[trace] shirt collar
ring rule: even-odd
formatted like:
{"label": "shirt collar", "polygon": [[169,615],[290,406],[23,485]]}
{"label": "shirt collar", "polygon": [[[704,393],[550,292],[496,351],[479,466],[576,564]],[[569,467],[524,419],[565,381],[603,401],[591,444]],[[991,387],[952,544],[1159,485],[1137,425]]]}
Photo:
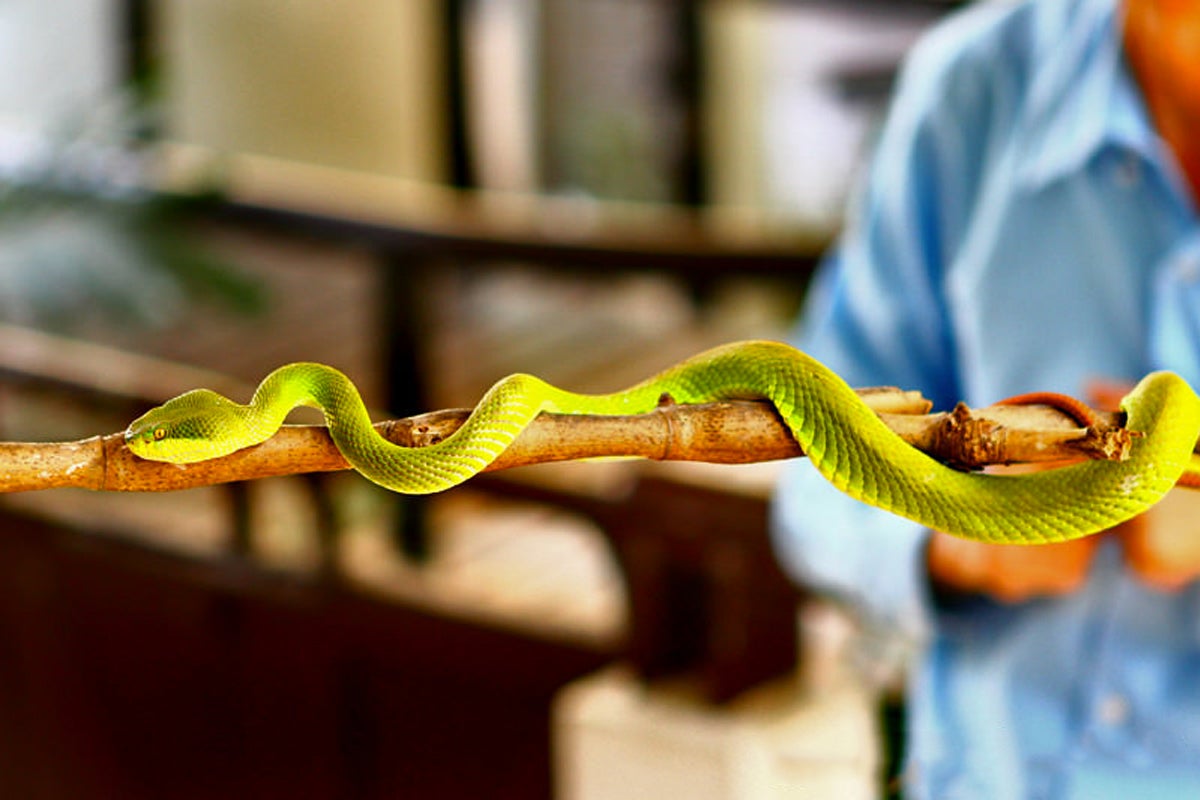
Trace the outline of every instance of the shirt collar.
{"label": "shirt collar", "polygon": [[1057,36],[1047,35],[1041,45],[1050,52],[1032,79],[1025,122],[1027,138],[1021,175],[1031,184],[1042,185],[1082,167],[1106,147],[1114,146],[1154,158],[1161,147],[1123,52],[1118,14],[1114,0],[1082,0]]}

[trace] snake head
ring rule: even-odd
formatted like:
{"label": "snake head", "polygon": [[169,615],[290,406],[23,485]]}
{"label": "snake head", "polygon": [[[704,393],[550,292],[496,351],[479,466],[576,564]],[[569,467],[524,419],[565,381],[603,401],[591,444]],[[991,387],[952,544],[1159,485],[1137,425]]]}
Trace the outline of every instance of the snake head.
{"label": "snake head", "polygon": [[197,462],[226,455],[244,446],[233,433],[245,427],[237,412],[241,407],[217,393],[206,389],[197,389],[179,396],[149,411],[132,422],[125,431],[124,438],[127,447],[140,458],[181,464]]}

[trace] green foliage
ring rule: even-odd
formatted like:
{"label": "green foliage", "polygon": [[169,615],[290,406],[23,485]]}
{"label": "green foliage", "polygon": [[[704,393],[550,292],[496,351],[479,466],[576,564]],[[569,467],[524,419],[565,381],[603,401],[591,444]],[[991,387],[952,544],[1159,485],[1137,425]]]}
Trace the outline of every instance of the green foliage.
{"label": "green foliage", "polygon": [[163,199],[147,188],[155,149],[147,140],[147,118],[122,101],[94,111],[52,135],[11,136],[0,144],[0,319],[67,330],[86,320],[100,319],[144,327],[165,327],[195,301],[214,302],[250,314],[264,307],[264,289],[231,264],[209,252],[192,231],[190,221],[206,200]]}

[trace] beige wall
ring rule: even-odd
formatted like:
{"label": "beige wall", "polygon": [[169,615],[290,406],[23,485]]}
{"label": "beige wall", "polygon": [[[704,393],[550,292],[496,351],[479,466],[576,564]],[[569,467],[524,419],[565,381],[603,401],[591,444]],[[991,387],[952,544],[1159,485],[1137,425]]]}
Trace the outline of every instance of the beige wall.
{"label": "beige wall", "polygon": [[155,7],[166,76],[170,137],[223,150],[248,152],[422,180],[441,180],[444,176],[445,146],[441,63],[441,0],[356,0],[352,3],[333,3],[320,0],[163,0]]}

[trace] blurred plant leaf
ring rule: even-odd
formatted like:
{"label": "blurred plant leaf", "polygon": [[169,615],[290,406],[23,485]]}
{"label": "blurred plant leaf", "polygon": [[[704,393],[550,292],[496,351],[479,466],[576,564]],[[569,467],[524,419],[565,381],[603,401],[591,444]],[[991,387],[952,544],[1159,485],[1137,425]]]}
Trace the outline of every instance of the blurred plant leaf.
{"label": "blurred plant leaf", "polygon": [[212,253],[191,230],[190,222],[205,200],[179,201],[157,196],[145,189],[154,148],[146,142],[147,120],[125,101],[64,125],[55,135],[16,135],[0,140],[0,319],[67,330],[88,319],[100,319],[155,329],[170,324],[196,302],[214,303],[249,315],[265,308],[265,287],[230,262]]}

